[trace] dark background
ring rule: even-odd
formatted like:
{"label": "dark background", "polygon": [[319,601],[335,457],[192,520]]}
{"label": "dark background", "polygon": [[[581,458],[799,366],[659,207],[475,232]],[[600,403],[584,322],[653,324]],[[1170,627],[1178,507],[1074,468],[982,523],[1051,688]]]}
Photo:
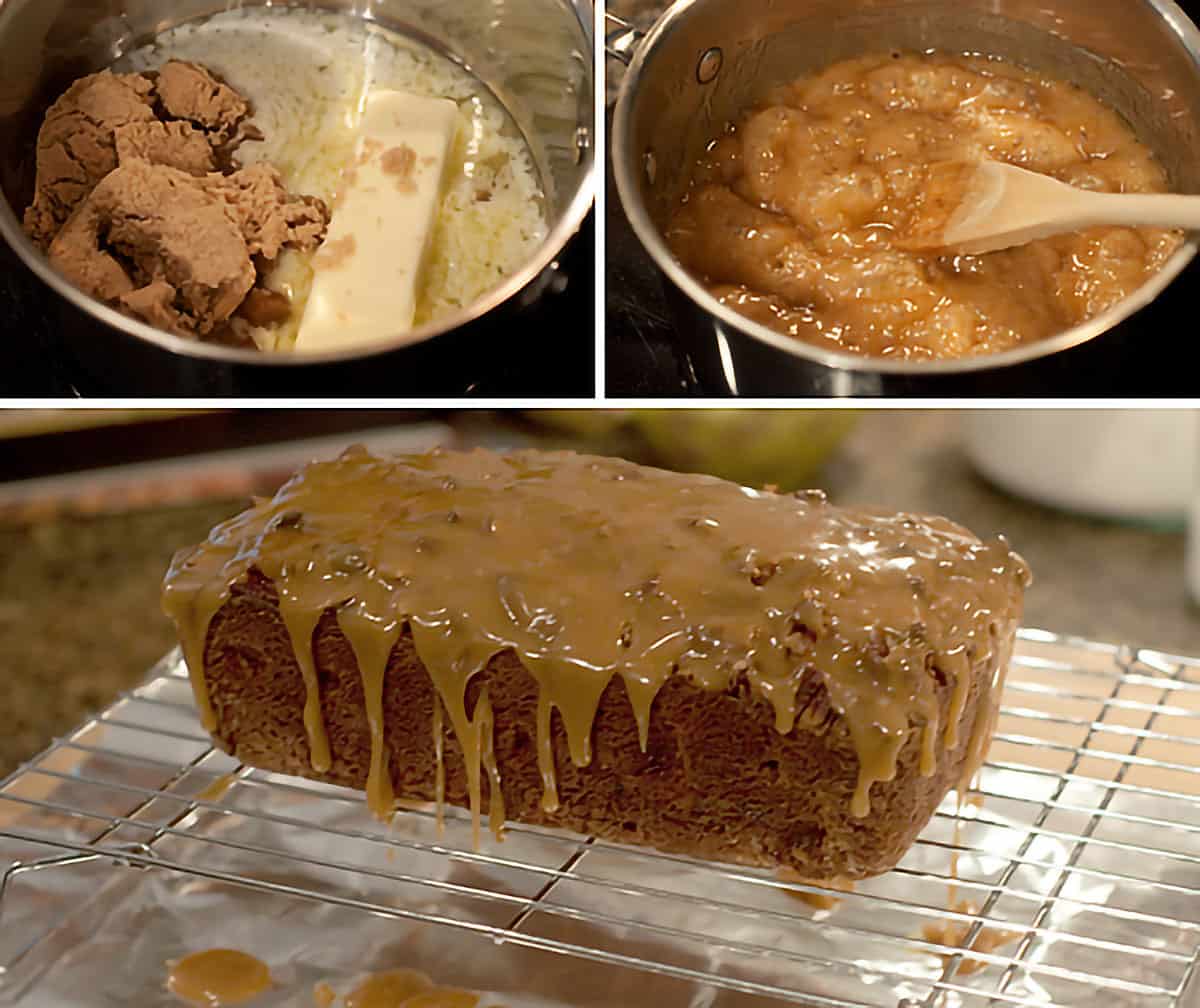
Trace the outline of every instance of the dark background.
{"label": "dark background", "polygon": [[[379,387],[365,391],[390,397],[589,398],[594,395],[595,234],[594,212],[560,259],[560,275],[567,281],[563,291],[549,292],[498,332],[490,331],[471,353],[456,348],[436,359],[434,366],[424,365],[418,375],[391,364],[378,377]],[[0,341],[5,349],[5,364],[0,370],[0,398],[81,397],[133,395],[151,397],[161,394],[154,388],[131,389],[120,382],[109,388],[70,364],[70,343],[58,319],[56,298],[23,265],[0,239]],[[319,395],[345,397],[365,394],[363,388],[321,388]]]}

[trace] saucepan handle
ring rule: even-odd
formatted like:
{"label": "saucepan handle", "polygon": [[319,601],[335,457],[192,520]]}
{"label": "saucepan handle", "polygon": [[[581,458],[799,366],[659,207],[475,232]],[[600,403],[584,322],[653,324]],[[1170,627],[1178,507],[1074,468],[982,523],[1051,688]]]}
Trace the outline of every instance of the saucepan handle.
{"label": "saucepan handle", "polygon": [[608,55],[627,65],[631,62],[645,33],[635,27],[631,22],[605,11],[605,48]]}

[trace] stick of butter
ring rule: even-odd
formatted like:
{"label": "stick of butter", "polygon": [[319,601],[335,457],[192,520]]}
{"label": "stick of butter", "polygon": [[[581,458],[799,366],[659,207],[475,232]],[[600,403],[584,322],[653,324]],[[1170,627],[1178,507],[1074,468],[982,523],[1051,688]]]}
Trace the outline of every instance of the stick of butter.
{"label": "stick of butter", "polygon": [[441,200],[446,164],[455,134],[458,106],[449,99],[429,98],[391,90],[377,90],[367,95],[353,164],[343,173],[342,189],[335,202],[327,237],[313,261],[314,275],[311,291],[298,333],[296,347],[299,352],[329,351],[380,341],[412,329],[422,269]]}

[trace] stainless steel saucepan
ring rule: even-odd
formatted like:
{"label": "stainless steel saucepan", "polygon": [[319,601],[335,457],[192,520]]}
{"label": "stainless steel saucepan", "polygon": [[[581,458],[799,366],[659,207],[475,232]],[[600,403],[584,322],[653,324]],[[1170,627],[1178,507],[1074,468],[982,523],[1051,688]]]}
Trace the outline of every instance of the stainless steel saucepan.
{"label": "stainless steel saucepan", "polygon": [[[1165,164],[1174,191],[1200,194],[1200,32],[1172,0],[815,0],[677,0],[645,35],[610,17],[607,51],[628,64],[614,110],[611,145],[615,181],[625,212],[642,245],[666,279],[678,329],[709,387],[749,395],[956,393],[958,389],[987,390],[989,376],[1017,377],[1036,374],[1036,364],[1101,339],[1130,339],[1132,320],[1182,274],[1197,253],[1194,237],[1138,292],[1105,314],[1043,342],[992,356],[928,363],[865,359],[789,339],[721,305],[671,254],[661,230],[705,144],[771,88],[843,59],[886,49],[980,52],[1005,58],[1080,84],[1116,108]],[[1140,333],[1147,353],[1168,353],[1164,333]]]}
{"label": "stainless steel saucepan", "polygon": [[502,101],[534,150],[547,198],[548,236],[536,255],[495,290],[461,313],[368,349],[308,356],[237,349],[173,337],[98,304],[63,279],[23,233],[18,220],[30,198],[35,134],[46,108],[73,79],[104,67],[173,26],[238,6],[270,4],[265,0],[0,0],[0,232],[23,263],[54,291],[63,341],[85,374],[102,377],[110,394],[149,395],[271,394],[278,393],[352,395],[364,388],[379,389],[388,375],[412,389],[412,376],[428,369],[461,367],[474,353],[520,337],[519,313],[542,295],[552,279],[555,261],[581,226],[593,200],[593,68],[590,21],[573,0],[317,0],[287,5],[344,12],[418,38],[464,65]]}

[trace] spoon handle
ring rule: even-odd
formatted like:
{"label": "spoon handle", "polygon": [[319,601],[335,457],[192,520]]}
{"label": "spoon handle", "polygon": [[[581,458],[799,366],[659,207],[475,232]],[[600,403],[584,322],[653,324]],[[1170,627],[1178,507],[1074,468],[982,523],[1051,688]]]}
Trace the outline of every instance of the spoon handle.
{"label": "spoon handle", "polygon": [[1171,229],[1200,230],[1200,196],[1182,195],[1107,194],[1087,193],[1073,209],[1078,213],[1080,226],[1126,225],[1136,227],[1157,227]]}

